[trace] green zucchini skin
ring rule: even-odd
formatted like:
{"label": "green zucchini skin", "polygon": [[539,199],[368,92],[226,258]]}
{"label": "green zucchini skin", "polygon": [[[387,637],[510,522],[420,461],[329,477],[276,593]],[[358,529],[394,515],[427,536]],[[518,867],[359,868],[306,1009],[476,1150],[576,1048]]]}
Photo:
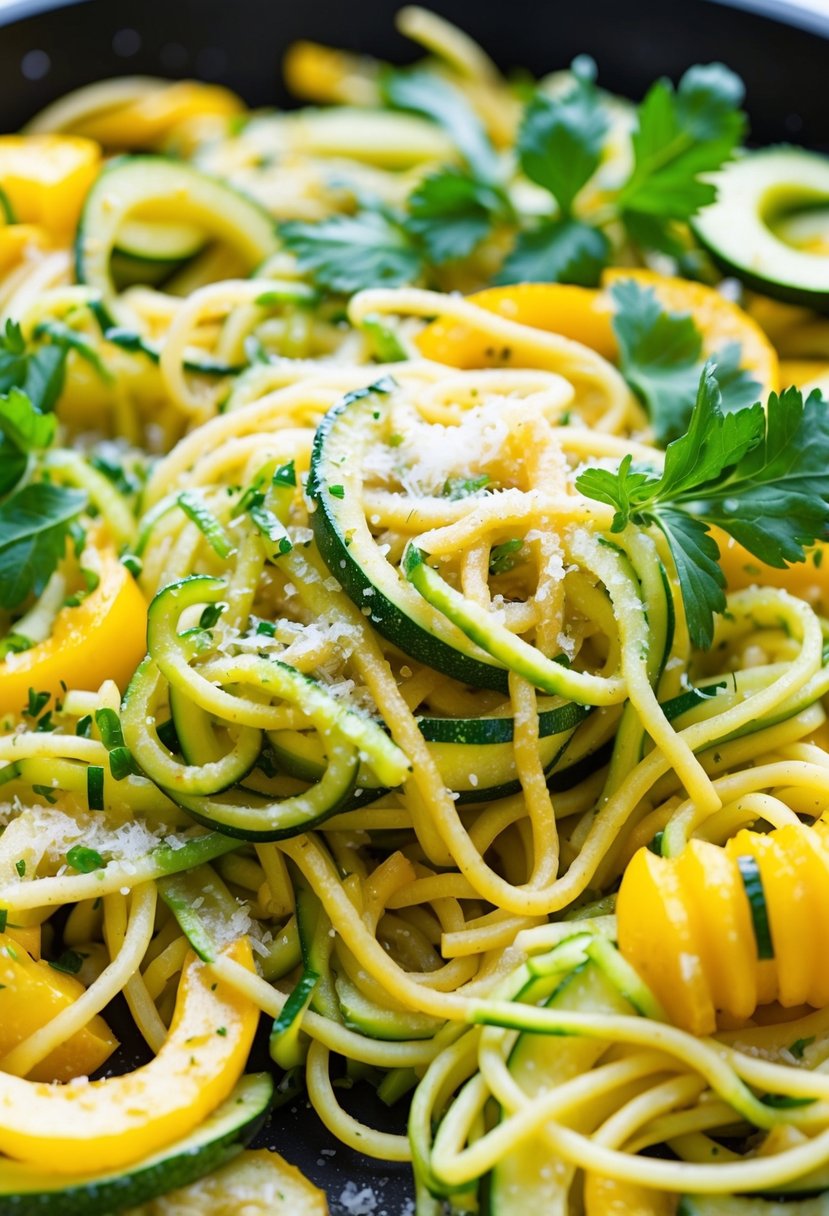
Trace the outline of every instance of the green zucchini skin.
{"label": "green zucchini skin", "polygon": [[719,1195],[682,1195],[679,1201],[677,1216],[829,1216],[829,1190],[820,1194],[798,1199],[767,1199],[754,1195],[747,1196]]}
{"label": "green zucchini skin", "polygon": [[245,258],[251,271],[277,250],[278,244],[274,221],[259,204],[221,180],[204,173],[191,165],[161,156],[118,156],[104,167],[89,192],[80,218],[75,241],[75,266],[77,282],[96,288],[100,292],[99,315],[106,318],[108,327],[118,325],[119,302],[110,271],[110,256],[118,246],[119,229],[135,209],[153,200],[174,198],[182,200],[178,209],[184,222],[192,220],[210,236],[231,241]]}
{"label": "green zucchini skin", "polygon": [[197,1130],[160,1153],[152,1155],[120,1172],[64,1178],[42,1172],[26,1164],[4,1160],[0,1165],[0,1212],[7,1216],[105,1216],[142,1203],[193,1182],[230,1161],[252,1140],[266,1119],[273,1098],[273,1081],[267,1073],[244,1076],[229,1097]]}
{"label": "green zucchini skin", "polygon": [[767,221],[785,216],[787,199],[790,213],[816,207],[829,209],[829,157],[787,145],[753,151],[723,167],[712,179],[718,188],[718,199],[690,221],[694,236],[721,269],[743,281],[750,288],[782,300],[825,312],[829,310],[829,268],[826,257],[788,245]]}
{"label": "green zucchini skin", "polygon": [[[484,1216],[532,1216],[563,1211],[562,1196],[566,1191],[574,1169],[563,1164],[551,1162],[542,1140],[529,1141],[498,1163],[485,1180]],[[521,1086],[530,1094],[545,1092],[589,1070],[605,1048],[601,1043],[573,1036],[563,1037],[524,1032],[516,1040],[508,1061],[509,1070]],[[556,988],[545,1004],[548,1009],[575,1010],[630,1015],[631,1006],[595,963],[587,962],[569,974]]]}
{"label": "green zucchini skin", "polygon": [[[388,377],[369,388],[349,393],[326,414],[316,433],[312,453],[307,493],[316,506],[311,518],[317,546],[328,568],[358,608],[370,610],[371,625],[409,656],[464,683],[507,691],[507,670],[478,656],[460,632],[455,643],[446,640],[454,635],[447,626],[444,637],[437,636],[416,619],[426,614],[419,595],[401,582],[392,593],[393,580],[384,588],[378,587],[367,570],[366,555],[359,552],[363,538],[348,538],[352,528],[345,518],[359,491],[363,452],[373,438],[383,414],[382,398],[396,387]],[[343,492],[339,496],[331,493],[332,484]]]}

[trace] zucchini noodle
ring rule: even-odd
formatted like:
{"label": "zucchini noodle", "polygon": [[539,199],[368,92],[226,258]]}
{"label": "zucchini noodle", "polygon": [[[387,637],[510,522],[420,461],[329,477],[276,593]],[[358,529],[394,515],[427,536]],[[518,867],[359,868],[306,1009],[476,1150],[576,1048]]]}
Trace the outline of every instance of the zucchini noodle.
{"label": "zucchini noodle", "polygon": [[[820,945],[829,920],[829,607],[824,540],[812,532],[806,562],[771,568],[716,528],[725,593],[705,646],[669,532],[634,495],[676,467],[646,393],[630,372],[616,283],[651,292],[660,323],[698,325],[699,351],[716,355],[738,338],[741,375],[776,390],[778,360],[810,359],[801,383],[824,383],[827,322],[754,294],[733,306],[711,286],[657,273],[619,221],[605,225],[616,268],[595,288],[553,283],[486,288],[505,260],[505,230],[523,210],[541,222],[538,184],[512,164],[521,105],[486,53],[442,18],[410,6],[398,26],[432,56],[421,70],[465,108],[478,142],[432,120],[424,102],[390,101],[388,70],[371,60],[303,42],[289,52],[285,73],[300,98],[341,106],[252,115],[224,88],[140,77],[96,84],[43,110],[22,137],[68,157],[60,224],[21,215],[0,226],[0,366],[26,370],[1,398],[41,393],[14,492],[69,505],[51,554],[19,571],[20,599],[0,586],[0,1084],[0,1127],[0,1169],[43,1164],[35,1134],[8,1127],[9,1095],[56,1104],[105,1066],[125,1019],[150,1056],[174,1060],[203,1095],[189,1122],[161,1081],[139,1094],[146,1139],[132,1129],[111,1157],[126,1171],[209,1124],[244,1072],[260,1013],[271,1027],[270,1062],[288,1096],[302,1088],[331,1136],[370,1159],[412,1163],[419,1216],[472,1211],[717,1216],[704,1197],[763,1196],[829,1191],[829,993]],[[496,192],[503,212],[470,253],[403,276],[380,266],[365,289],[330,287],[291,237],[292,225],[399,225],[390,257],[423,257],[417,240],[399,236],[401,208],[439,172]],[[606,156],[568,223],[601,224],[629,156],[629,103],[604,95],[609,114]],[[367,1125],[338,1080],[369,1082],[395,1113],[387,1128]],[[607,476],[630,476],[630,510],[583,491],[585,470]],[[575,68],[539,83],[544,98],[591,87]],[[61,1140],[49,1168],[68,1183],[81,1168]]]}

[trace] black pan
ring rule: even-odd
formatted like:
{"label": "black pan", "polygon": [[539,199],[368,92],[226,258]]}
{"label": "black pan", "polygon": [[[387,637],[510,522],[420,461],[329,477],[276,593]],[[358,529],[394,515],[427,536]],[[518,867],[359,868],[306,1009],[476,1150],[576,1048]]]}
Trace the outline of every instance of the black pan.
{"label": "black pan", "polygon": [[[301,0],[88,0],[56,6],[34,0],[18,0],[0,12],[0,130],[13,130],[50,101],[88,82],[124,74],[195,76],[228,84],[254,106],[286,102],[279,67],[284,48],[296,38],[310,38],[400,61],[414,57],[413,48],[393,31],[393,14],[404,0]],[[582,50],[596,57],[604,86],[635,98],[661,73],[675,78],[692,63],[722,60],[742,75],[747,85],[752,143],[792,141],[816,148],[829,148],[829,16],[804,13],[776,0],[756,0],[741,7],[699,0],[436,0],[430,5],[468,30],[505,68],[524,67],[537,74],[565,65]],[[401,1216],[410,1210],[409,1168],[368,1161],[335,1142],[302,1100],[276,1109],[263,1140],[300,1167],[328,1193],[332,1216]],[[405,1113],[386,1110],[366,1084],[337,1091],[344,1104],[375,1125],[401,1131]],[[133,1067],[141,1056],[120,1053],[121,1067]]]}

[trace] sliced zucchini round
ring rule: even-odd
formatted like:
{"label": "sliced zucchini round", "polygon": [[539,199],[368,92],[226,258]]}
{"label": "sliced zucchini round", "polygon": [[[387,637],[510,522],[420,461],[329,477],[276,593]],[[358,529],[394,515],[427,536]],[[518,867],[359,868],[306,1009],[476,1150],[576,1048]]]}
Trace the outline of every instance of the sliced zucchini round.
{"label": "sliced zucchini round", "polygon": [[68,1177],[45,1173],[30,1165],[4,1159],[0,1164],[0,1211],[17,1216],[103,1216],[142,1203],[199,1179],[232,1159],[252,1140],[266,1118],[273,1097],[273,1081],[267,1073],[244,1076],[231,1094],[198,1129],[161,1152],[148,1157],[117,1173],[87,1174]]}
{"label": "sliced zucchini round", "polygon": [[[802,221],[795,223],[796,216],[826,213],[829,206],[829,157],[797,148],[781,146],[750,153],[724,167],[712,179],[718,190],[717,201],[702,210],[691,222],[694,234],[721,268],[762,293],[819,310],[829,310],[829,250],[814,252],[815,241],[802,241]],[[810,226],[811,238],[815,237],[814,225]],[[829,220],[825,228],[829,239]]]}
{"label": "sliced zucchini round", "polygon": [[[104,168],[89,192],[80,218],[75,246],[77,280],[100,291],[100,307],[106,311],[113,326],[119,321],[119,301],[111,269],[112,251],[122,247],[124,225],[132,225],[137,211],[145,221],[149,214],[165,225],[174,224],[177,229],[196,229],[204,239],[218,239],[233,247],[251,271],[275,251],[278,243],[272,218],[255,202],[221,180],[212,178],[187,164],[155,156],[123,156],[111,162]],[[129,242],[131,228],[125,228]]]}
{"label": "sliced zucchini round", "polygon": [[174,221],[162,222],[134,218],[124,221],[118,231],[116,248],[123,253],[144,261],[165,263],[184,261],[202,250],[205,244],[205,235],[203,230],[195,224],[179,223]]}

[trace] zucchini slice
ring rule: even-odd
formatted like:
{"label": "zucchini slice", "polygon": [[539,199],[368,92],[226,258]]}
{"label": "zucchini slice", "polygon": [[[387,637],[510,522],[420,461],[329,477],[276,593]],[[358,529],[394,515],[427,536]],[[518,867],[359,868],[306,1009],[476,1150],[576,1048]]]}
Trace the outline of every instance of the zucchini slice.
{"label": "zucchini slice", "polygon": [[349,393],[328,412],[317,430],[311,459],[308,494],[316,504],[312,519],[316,542],[324,561],[358,608],[370,613],[371,625],[408,655],[467,684],[507,691],[507,670],[490,659],[406,583],[386,559],[371,534],[362,503],[362,471],[368,449],[385,435],[383,396],[395,389],[393,382],[385,380],[372,387]]}
{"label": "zucchini slice", "polygon": [[148,1157],[117,1173],[88,1174],[66,1177],[46,1173],[29,1165],[4,1159],[0,1164],[0,1210],[20,1216],[100,1216],[143,1203],[176,1188],[187,1185],[231,1160],[252,1140],[266,1118],[273,1097],[273,1080],[265,1072],[243,1077],[229,1097],[198,1129],[161,1152]]}
{"label": "zucchini slice", "polygon": [[[572,1165],[551,1157],[542,1140],[530,1139],[498,1163],[487,1178],[485,1216],[526,1216],[530,1213],[552,1213],[566,1210],[566,1199],[575,1171]],[[589,1071],[605,1049],[605,1043],[575,1036],[565,1037],[524,1032],[518,1037],[509,1058],[509,1070],[522,1089],[531,1096],[540,1095],[573,1078]],[[572,972],[559,984],[545,1005],[552,1009],[631,1015],[631,1007],[614,984],[594,962],[588,962]]]}
{"label": "zucchini slice", "polygon": [[680,1198],[676,1216],[829,1216],[829,1191],[824,1193],[797,1200],[769,1200],[757,1196],[709,1195],[685,1195]]}
{"label": "zucchini slice", "polygon": [[[76,274],[78,281],[100,291],[100,305],[115,326],[122,311],[109,264],[114,250],[121,247],[124,225],[132,225],[137,211],[143,219],[151,217],[166,224],[174,222],[178,228],[195,228],[207,238],[223,241],[235,248],[251,272],[276,250],[278,242],[272,218],[255,202],[219,179],[212,178],[187,164],[155,156],[123,156],[111,162],[104,168],[89,192],[80,219],[75,246]],[[127,226],[127,240],[134,230]]]}
{"label": "zucchini slice", "polygon": [[[734,275],[751,287],[770,296],[823,311],[829,309],[829,157],[794,147],[781,146],[750,153],[725,167],[712,177],[718,191],[717,200],[698,214],[691,222],[694,234],[724,272]],[[816,218],[823,212],[824,249],[818,240],[801,241],[795,217],[811,215]],[[810,251],[810,245],[821,251]]]}
{"label": "zucchini slice", "polygon": [[123,253],[144,261],[165,263],[183,261],[195,255],[204,247],[205,237],[201,229],[196,225],[171,221],[164,223],[133,218],[124,222],[119,231],[117,241],[117,249]]}

